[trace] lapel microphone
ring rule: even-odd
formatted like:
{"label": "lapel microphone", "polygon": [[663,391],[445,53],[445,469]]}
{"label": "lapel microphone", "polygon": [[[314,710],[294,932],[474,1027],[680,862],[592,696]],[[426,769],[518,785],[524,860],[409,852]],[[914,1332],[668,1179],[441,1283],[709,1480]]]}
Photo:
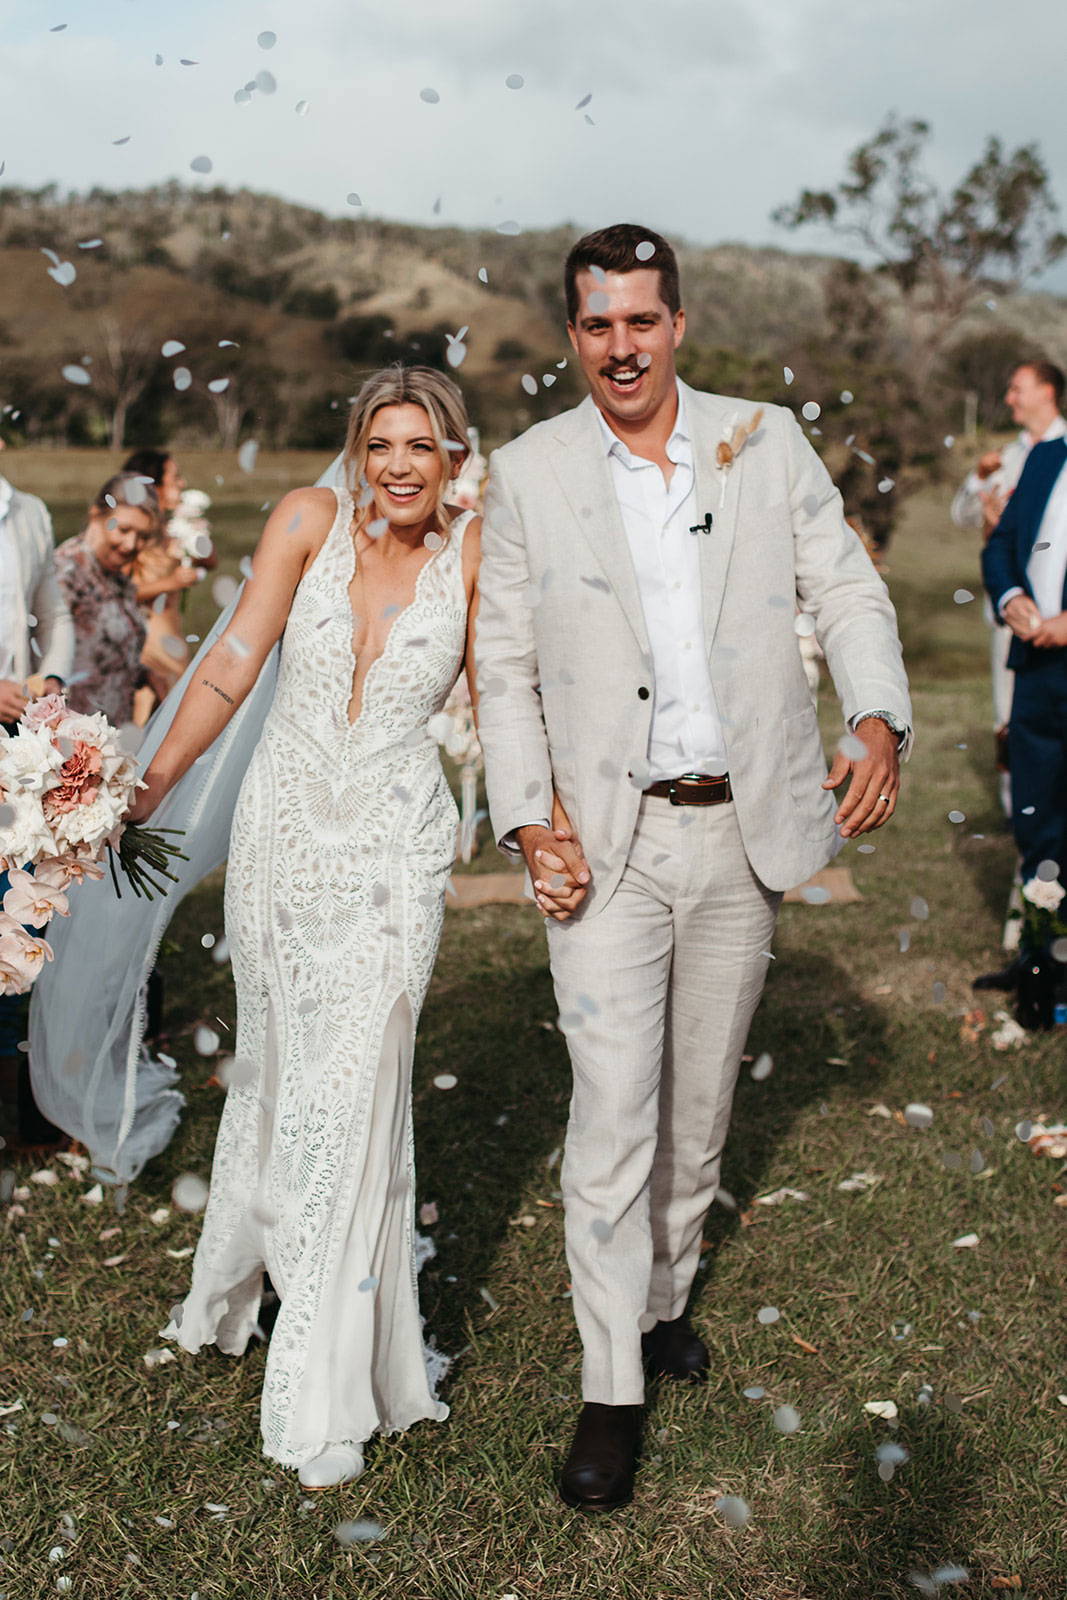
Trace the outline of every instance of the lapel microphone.
{"label": "lapel microphone", "polygon": [[691,534],[695,534],[699,533],[710,534],[712,530],[713,520],[713,514],[708,510],[704,515],[704,519],[702,523],[691,526],[689,530]]}

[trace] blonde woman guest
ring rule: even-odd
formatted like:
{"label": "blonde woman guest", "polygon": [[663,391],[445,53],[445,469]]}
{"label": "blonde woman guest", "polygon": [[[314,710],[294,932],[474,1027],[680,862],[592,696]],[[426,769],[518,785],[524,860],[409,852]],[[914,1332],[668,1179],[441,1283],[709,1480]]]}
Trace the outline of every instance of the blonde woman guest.
{"label": "blonde woman guest", "polygon": [[142,723],[180,678],[190,660],[180,608],[180,595],[198,582],[203,572],[188,562],[177,541],[168,534],[166,522],[178,509],[186,484],[175,459],[167,450],[141,449],[128,456],[122,471],[144,479],[154,487],[163,518],[154,536],[141,544],[129,571],[146,621],[146,636],[142,657],[147,682],[137,699],[137,720]]}
{"label": "blonde woman guest", "polygon": [[141,656],[145,638],[145,624],[128,570],[142,542],[153,537],[159,529],[159,509],[154,492],[133,476],[120,474],[107,481],[90,506],[84,530],[59,547],[55,559],[56,579],[73,621],[75,640],[73,671],[66,692],[68,703],[79,712],[102,712],[118,727],[132,720],[134,693],[143,680]]}
{"label": "blonde woman guest", "polygon": [[449,490],[467,455],[467,420],[460,391],[448,377],[425,368],[391,368],[367,379],[351,410],[344,459],[347,488],[302,488],[285,496],[268,520],[234,617],[202,663],[146,776],[148,786],[132,814],[145,818],[229,723],[280,636],[281,656],[274,702],[244,780],[232,827],[225,917],[238,995],[237,1061],[216,1143],[210,1192],[189,1295],[167,1333],[193,1353],[210,1343],[240,1355],[256,1327],[265,1269],[282,1302],[268,1348],[261,1412],[264,1454],[298,1471],[302,1486],[321,1490],[358,1476],[367,1438],[445,1416],[424,1349],[415,1278],[411,1090],[414,1031],[438,946],[447,876],[454,857],[457,815],[427,723],[441,709],[468,655],[476,599],[481,519],[450,507]]}

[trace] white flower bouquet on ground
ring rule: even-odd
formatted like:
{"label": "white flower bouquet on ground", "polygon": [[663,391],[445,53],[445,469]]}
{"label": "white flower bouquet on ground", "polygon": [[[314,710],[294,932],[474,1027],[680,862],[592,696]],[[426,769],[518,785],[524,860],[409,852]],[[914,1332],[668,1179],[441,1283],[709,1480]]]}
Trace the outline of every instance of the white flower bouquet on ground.
{"label": "white flower bouquet on ground", "polygon": [[114,855],[136,894],[149,896],[163,888],[158,876],[173,879],[169,866],[182,853],[161,833],[122,823],[135,790],[141,786],[135,757],[123,747],[119,733],[102,714],[84,715],[69,710],[62,695],[49,695],[29,703],[13,736],[0,729],[0,868],[8,872],[9,885],[0,912],[0,993],[25,994],[52,953],[47,941],[28,930],[45,928],[54,914],[70,915],[66,889],[88,877],[102,878],[101,859],[108,850],[116,890]]}

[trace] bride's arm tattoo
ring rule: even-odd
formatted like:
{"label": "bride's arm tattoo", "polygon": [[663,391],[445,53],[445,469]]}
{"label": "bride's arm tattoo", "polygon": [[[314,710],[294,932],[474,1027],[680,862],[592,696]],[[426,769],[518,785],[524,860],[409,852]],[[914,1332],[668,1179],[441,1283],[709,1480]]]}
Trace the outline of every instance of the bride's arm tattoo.
{"label": "bride's arm tattoo", "polygon": [[227,704],[231,705],[235,704],[233,698],[217,685],[205,678],[201,680],[202,684],[211,689],[223,699]]}

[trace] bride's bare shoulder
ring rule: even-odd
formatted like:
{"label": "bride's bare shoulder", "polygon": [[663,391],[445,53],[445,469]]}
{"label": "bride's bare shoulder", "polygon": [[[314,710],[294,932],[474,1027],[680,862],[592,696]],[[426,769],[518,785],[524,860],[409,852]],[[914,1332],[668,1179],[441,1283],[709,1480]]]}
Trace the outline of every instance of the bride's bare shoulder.
{"label": "bride's bare shoulder", "polygon": [[276,505],[269,520],[275,529],[279,528],[289,535],[299,534],[305,543],[318,544],[328,535],[337,513],[338,501],[333,489],[309,485],[288,491]]}

